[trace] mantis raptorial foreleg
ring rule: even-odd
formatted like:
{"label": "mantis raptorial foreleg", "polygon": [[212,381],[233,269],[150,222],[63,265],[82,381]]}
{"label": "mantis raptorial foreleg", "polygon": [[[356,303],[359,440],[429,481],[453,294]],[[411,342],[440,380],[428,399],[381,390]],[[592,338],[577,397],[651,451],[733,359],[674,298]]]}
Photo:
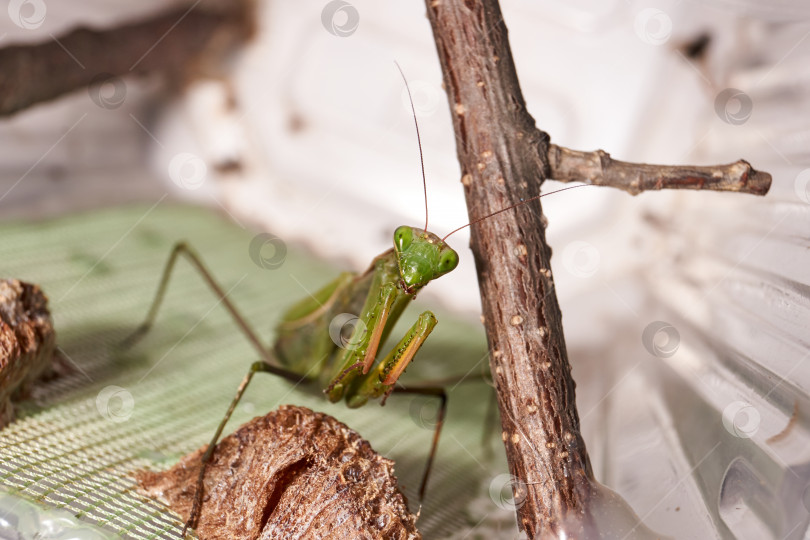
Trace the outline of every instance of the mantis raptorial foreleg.
{"label": "mantis raptorial foreleg", "polygon": [[344,349],[337,357],[326,391],[328,398],[335,402],[346,396],[349,407],[363,406],[369,399],[387,395],[437,323],[435,316],[429,310],[423,313],[400,341],[374,370],[370,371],[378,354],[380,345],[386,338],[411,297],[398,286],[396,275],[392,275],[390,260],[385,257],[377,257],[372,267],[371,283],[360,316],[361,324],[356,325],[349,341],[351,346]]}
{"label": "mantis raptorial foreleg", "polygon": [[359,317],[360,323],[355,326],[349,342],[350,346],[345,348],[338,354],[332,374],[328,381],[327,394],[330,401],[337,402],[345,395],[345,391],[360,373],[365,374],[373,362],[390,319],[398,296],[398,291],[394,284],[386,281],[386,268],[384,259],[377,258],[372,267],[371,284]]}
{"label": "mantis raptorial foreleg", "polygon": [[382,404],[395,387],[397,381],[437,323],[436,317],[429,311],[423,312],[414,324],[400,341],[378,365],[375,369],[361,378],[361,383],[347,403],[351,407],[358,407],[364,405],[368,400],[383,396]]}

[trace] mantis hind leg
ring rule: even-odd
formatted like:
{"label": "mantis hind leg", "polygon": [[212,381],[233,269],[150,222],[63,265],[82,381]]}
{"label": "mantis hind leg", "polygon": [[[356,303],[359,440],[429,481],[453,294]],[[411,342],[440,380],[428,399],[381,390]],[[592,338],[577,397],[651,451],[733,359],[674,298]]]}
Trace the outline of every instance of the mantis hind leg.
{"label": "mantis hind leg", "polygon": [[236,393],[223,418],[220,422],[201,459],[199,474],[196,482],[191,514],[184,526],[182,535],[185,537],[187,530],[195,527],[200,511],[203,499],[205,470],[213,455],[218,440],[224,428],[242,397],[254,375],[259,372],[270,373],[296,383],[308,381],[307,378],[288,370],[270,365],[262,361],[253,363],[238,387]]}
{"label": "mantis hind leg", "polygon": [[[429,385],[404,386],[398,383],[390,392],[394,394],[410,394],[436,397],[440,400],[439,407],[437,411],[431,448],[427,460],[419,490],[419,500],[423,501],[435,457],[447,409],[448,397],[446,390],[447,386],[453,389],[460,384],[487,382],[487,375],[483,373],[472,374],[468,373],[463,375],[449,377],[433,382]],[[482,441],[485,452],[491,454],[491,444],[487,445],[487,441],[491,441],[498,409],[493,391],[487,409]]]}
{"label": "mantis hind leg", "polygon": [[146,335],[153,325],[163,301],[173,271],[177,261],[181,255],[185,257],[199,273],[205,282],[216,295],[229,313],[238,327],[266,363],[272,365],[278,365],[277,361],[261,341],[255,331],[227,296],[227,294],[219,284],[194,250],[184,242],[178,242],[173,248],[165,266],[152,304],[145,319],[137,329],[120,343],[120,348],[127,349],[133,346]]}
{"label": "mantis hind leg", "polygon": [[397,394],[410,394],[427,396],[431,396],[439,399],[439,407],[437,411],[436,420],[431,447],[426,463],[419,490],[419,498],[420,502],[423,500],[437,449],[440,436],[444,421],[447,405],[448,397],[444,388],[437,386],[415,386],[411,387],[401,386],[397,386],[393,388],[392,393]]}

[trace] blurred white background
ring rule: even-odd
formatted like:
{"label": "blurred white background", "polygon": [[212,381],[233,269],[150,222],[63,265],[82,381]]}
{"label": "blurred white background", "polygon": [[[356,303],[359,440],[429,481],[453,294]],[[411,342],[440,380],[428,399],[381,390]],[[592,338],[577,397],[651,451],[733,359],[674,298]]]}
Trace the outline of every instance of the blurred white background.
{"label": "blurred white background", "polygon": [[[502,8],[528,109],[556,144],[583,150],[604,149],[617,159],[665,163],[723,164],[743,158],[775,176],[767,198],[736,194],[655,192],[634,197],[607,189],[575,190],[544,199],[556,281],[587,441],[598,477],[623,494],[652,528],[683,531],[679,538],[804,538],[810,516],[810,449],[807,354],[810,311],[810,4],[799,0],[764,3],[745,1],[502,1]],[[422,223],[424,212],[418,149],[405,89],[393,61],[399,61],[413,90],[423,143],[432,231],[442,235],[467,221],[447,102],[424,3],[357,0],[339,5],[325,23],[326,0],[259,3],[260,30],[224,79],[195,81],[182,95],[167,93],[157,78],[126,78],[105,89],[106,108],[84,90],[0,121],[0,219],[35,219],[114,204],[182,201],[209,206],[245,228],[270,230],[291,244],[302,244],[342,266],[358,270],[387,247],[396,225]],[[151,15],[169,2],[28,1],[22,19],[0,15],[0,45],[50,40],[77,25],[108,26]],[[463,259],[457,272],[425,290],[424,296],[477,320],[480,303],[466,229],[452,238]],[[795,410],[801,412],[791,434],[773,442]],[[708,40],[704,50],[690,57],[689,48],[702,38]]]}

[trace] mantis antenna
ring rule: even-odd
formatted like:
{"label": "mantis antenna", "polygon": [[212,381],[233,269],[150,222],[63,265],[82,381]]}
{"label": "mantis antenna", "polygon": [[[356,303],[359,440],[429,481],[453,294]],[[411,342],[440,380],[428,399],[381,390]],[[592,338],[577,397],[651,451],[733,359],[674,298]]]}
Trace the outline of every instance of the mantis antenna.
{"label": "mantis antenna", "polygon": [[419,148],[421,168],[423,181],[425,204],[425,225],[424,230],[427,234],[428,218],[428,210],[427,193],[425,169],[421,141],[417,119],[417,117],[411,93],[408,82],[400,65],[395,60],[395,63],[403,79],[408,95],[412,111],[417,137],[418,144]]}
{"label": "mantis antenna", "polygon": [[[403,79],[409,99],[415,126],[420,156],[420,162],[423,180],[424,195],[425,203],[425,223],[424,230],[427,234],[428,220],[428,207],[426,178],[422,146],[416,112],[408,82],[402,69],[398,62],[394,61]],[[444,242],[446,238],[464,228],[480,222],[501,213],[551,194],[557,193],[571,189],[593,186],[590,183],[584,185],[570,186],[547,193],[538,195],[513,205],[497,211],[460,227],[447,234],[441,241]]]}
{"label": "mantis antenna", "polygon": [[538,195],[522,201],[513,205],[502,209],[480,218],[474,221],[464,225],[452,231],[442,238],[441,241],[443,242],[451,235],[467,227],[499,214],[543,197],[549,195],[572,189],[586,187],[595,187],[591,184],[583,184],[559,189],[548,193]]}

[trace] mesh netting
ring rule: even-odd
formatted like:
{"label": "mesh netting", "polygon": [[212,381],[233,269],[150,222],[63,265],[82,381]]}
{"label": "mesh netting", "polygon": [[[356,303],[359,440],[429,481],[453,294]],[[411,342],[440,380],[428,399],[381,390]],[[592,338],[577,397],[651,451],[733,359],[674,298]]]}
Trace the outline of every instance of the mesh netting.
{"label": "mesh netting", "polygon": [[[252,262],[247,248],[253,235],[203,210],[164,205],[119,209],[69,217],[46,223],[1,225],[0,275],[38,283],[49,297],[60,350],[74,370],[69,375],[39,384],[19,409],[20,420],[0,432],[0,484],[44,504],[67,509],[79,517],[121,535],[134,538],[176,538],[182,526],[178,518],[158,503],[136,494],[129,473],[140,468],[164,469],[208,440],[249,364],[258,358],[211,293],[186,262],[179,263],[155,328],[138,346],[123,354],[114,346],[143,319],[172,243],[185,238],[200,252],[229,295],[268,342],[281,309],[333,278],[337,270],[291,247],[282,267],[272,270],[261,269]],[[284,403],[303,405],[335,416],[366,437],[377,451],[394,460],[400,483],[416,511],[416,493],[431,437],[430,422],[434,401],[421,397],[393,396],[383,409],[375,404],[353,411],[263,374],[255,378],[225,432]],[[480,519],[466,514],[470,500],[487,492],[492,473],[506,471],[502,457],[486,460],[481,430],[490,388],[480,383],[460,385],[451,392],[448,416],[427,496],[418,525],[427,538],[441,538]],[[486,364],[484,331],[437,311],[440,323],[405,378],[412,381],[481,370]],[[419,311],[411,307],[392,336],[401,335]]]}

